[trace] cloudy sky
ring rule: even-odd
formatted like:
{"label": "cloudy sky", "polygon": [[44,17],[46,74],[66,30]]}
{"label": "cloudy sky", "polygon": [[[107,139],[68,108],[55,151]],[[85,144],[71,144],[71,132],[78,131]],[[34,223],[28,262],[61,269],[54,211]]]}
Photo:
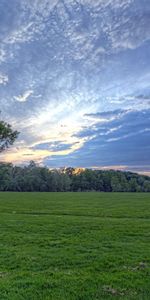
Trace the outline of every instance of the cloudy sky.
{"label": "cloudy sky", "polygon": [[128,169],[135,171],[150,172],[150,0],[29,0],[0,0],[0,100],[1,118],[10,123],[20,131],[20,136],[12,148],[1,155],[1,160],[20,164],[33,160],[49,167],[59,167],[63,166]]}

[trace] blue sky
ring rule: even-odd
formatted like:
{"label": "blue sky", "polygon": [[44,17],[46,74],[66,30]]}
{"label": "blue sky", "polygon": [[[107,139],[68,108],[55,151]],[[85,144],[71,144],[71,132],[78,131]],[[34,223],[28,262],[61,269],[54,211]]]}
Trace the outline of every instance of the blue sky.
{"label": "blue sky", "polygon": [[150,35],[150,0],[26,0],[0,0],[0,96],[1,118],[7,121],[20,131],[20,135],[13,147],[1,155],[1,161],[10,161],[16,164],[24,163],[33,160],[49,167],[59,167],[64,166],[127,169],[142,172],[150,172]]}

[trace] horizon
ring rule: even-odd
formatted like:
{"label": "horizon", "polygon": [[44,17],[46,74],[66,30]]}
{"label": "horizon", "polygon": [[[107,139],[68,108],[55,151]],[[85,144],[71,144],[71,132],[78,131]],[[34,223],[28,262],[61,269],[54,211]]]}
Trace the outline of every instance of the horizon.
{"label": "horizon", "polygon": [[14,0],[10,2],[4,0],[0,5],[0,36],[1,40],[0,51],[0,91],[1,119],[11,124],[13,128],[19,130],[20,134],[17,140],[11,148],[1,154],[1,162],[10,162],[17,165],[25,165],[32,160],[49,168],[61,168],[61,166],[80,168],[111,169],[116,170],[129,171],[150,176],[150,55],[150,33],[149,29],[150,23],[150,2],[146,0],[98,0],[94,1],[86,0],[74,1],[66,0],[62,1]]}

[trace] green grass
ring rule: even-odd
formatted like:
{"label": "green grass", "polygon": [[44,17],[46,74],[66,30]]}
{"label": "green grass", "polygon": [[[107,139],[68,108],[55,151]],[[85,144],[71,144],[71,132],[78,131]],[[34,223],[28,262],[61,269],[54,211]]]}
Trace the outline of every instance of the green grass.
{"label": "green grass", "polygon": [[104,193],[0,193],[0,300],[85,300],[108,299],[131,299],[139,300],[150,299],[150,198],[150,194]]}

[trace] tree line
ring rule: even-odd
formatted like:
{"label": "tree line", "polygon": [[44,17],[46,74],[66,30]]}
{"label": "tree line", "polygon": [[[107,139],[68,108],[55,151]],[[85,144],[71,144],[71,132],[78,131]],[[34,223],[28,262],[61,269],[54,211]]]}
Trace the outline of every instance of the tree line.
{"label": "tree line", "polygon": [[76,192],[81,191],[113,192],[150,192],[150,177],[137,174],[130,172],[113,171],[113,170],[106,171],[86,169],[82,170],[78,170],[74,168],[65,168],[58,170],[50,170],[46,167],[37,166],[36,162],[31,161],[28,166],[15,166],[9,163],[0,163],[0,191],[6,191],[29,192],[63,192],[72,191]]}

